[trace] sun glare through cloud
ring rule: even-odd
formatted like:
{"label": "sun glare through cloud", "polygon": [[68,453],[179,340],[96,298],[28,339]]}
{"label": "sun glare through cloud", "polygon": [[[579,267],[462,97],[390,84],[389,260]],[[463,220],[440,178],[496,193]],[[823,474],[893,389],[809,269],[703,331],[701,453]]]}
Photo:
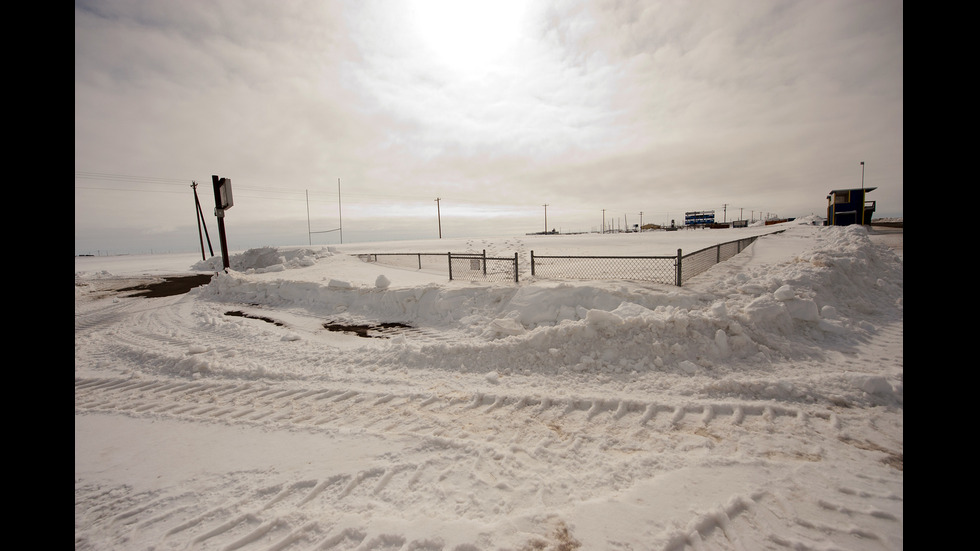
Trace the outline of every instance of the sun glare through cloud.
{"label": "sun glare through cloud", "polygon": [[524,17],[525,3],[519,0],[500,0],[493,2],[465,2],[454,0],[414,0],[411,4],[411,26],[432,61],[461,77],[477,77],[483,74],[511,50],[519,40]]}
{"label": "sun glare through cloud", "polygon": [[756,216],[798,217],[826,211],[829,190],[871,187],[880,218],[903,216],[903,8],[901,2],[830,0],[826,2],[653,2],[646,0],[531,2],[524,0],[421,0],[261,3],[262,9],[237,3],[146,1],[86,0],[75,5],[75,251],[126,252],[199,249],[200,218],[190,183],[197,182],[206,223],[215,224],[212,175],[234,179],[236,204],[225,219],[234,247],[307,244],[311,232],[344,226],[344,243],[363,236],[382,240],[430,237],[442,225],[443,235],[521,235],[542,230],[546,225],[564,231],[600,230],[612,216],[618,226],[647,221],[666,226],[689,211],[713,211],[723,222]]}

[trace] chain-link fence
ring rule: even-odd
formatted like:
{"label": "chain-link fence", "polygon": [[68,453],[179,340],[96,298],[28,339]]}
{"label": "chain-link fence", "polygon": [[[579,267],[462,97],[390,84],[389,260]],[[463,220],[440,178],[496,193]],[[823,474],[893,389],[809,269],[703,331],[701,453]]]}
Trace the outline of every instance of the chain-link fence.
{"label": "chain-link fence", "polygon": [[[680,286],[690,279],[706,271],[714,265],[729,259],[740,253],[751,244],[755,242],[760,236],[755,236],[733,241],[709,247],[685,255],[678,249],[676,277],[675,285]],[[780,233],[786,230],[781,230],[768,235]]]}
{"label": "chain-link fence", "polygon": [[[686,255],[678,248],[676,256],[542,256],[530,251],[530,272],[533,277],[564,279],[610,279],[643,280],[679,286],[713,266],[740,253],[761,236],[754,236],[707,247]],[[517,252],[513,257],[487,257],[485,250],[480,253],[376,253],[356,255],[365,262],[377,262],[400,267],[444,271],[448,270],[449,280],[519,281]],[[768,235],[780,233],[786,230],[781,230]]]}
{"label": "chain-link fence", "polygon": [[448,253],[449,261],[449,279],[482,279],[488,281],[509,281],[518,282],[518,256],[516,252],[512,258],[500,257],[487,257],[484,249],[483,254],[462,254]]}
{"label": "chain-link fence", "polygon": [[632,257],[618,256],[547,256],[535,255],[533,249],[531,253],[531,275],[537,277],[563,279],[616,279],[645,280],[674,285],[676,278],[676,265],[677,257],[671,256]]}
{"label": "chain-link fence", "polygon": [[644,280],[680,286],[691,278],[704,272],[714,265],[735,256],[756,240],[758,235],[712,246],[684,255],[679,248],[676,256],[651,256],[637,257],[615,256],[546,256],[536,255],[531,251],[531,276],[546,278],[587,279],[613,279]]}
{"label": "chain-link fence", "polygon": [[369,262],[375,262],[388,265],[406,268],[411,268],[443,271],[447,270],[447,257],[446,253],[370,253],[357,255],[362,261]]}
{"label": "chain-link fence", "polygon": [[512,257],[495,258],[486,256],[486,250],[479,253],[370,253],[357,255],[362,261],[379,263],[404,268],[435,270],[444,272],[448,270],[449,279],[480,279],[488,281],[518,281],[518,257],[517,253]]}

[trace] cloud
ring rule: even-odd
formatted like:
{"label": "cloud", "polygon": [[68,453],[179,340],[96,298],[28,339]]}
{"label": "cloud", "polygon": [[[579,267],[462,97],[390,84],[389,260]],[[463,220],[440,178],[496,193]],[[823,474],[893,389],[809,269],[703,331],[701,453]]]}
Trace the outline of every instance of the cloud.
{"label": "cloud", "polygon": [[[437,54],[437,41],[419,39],[440,12],[425,14],[410,2],[284,3],[226,1],[197,3],[91,1],[76,3],[75,102],[76,236],[102,223],[86,213],[141,212],[135,223],[161,228],[170,222],[155,220],[186,208],[188,196],[161,197],[133,181],[119,194],[86,190],[99,183],[77,177],[82,172],[208,181],[213,173],[232,178],[244,193],[237,212],[243,223],[260,226],[276,220],[305,221],[304,190],[331,195],[340,177],[353,205],[411,205],[425,213],[435,198],[521,213],[548,202],[572,212],[674,212],[732,206],[793,216],[821,212],[829,189],[860,185],[859,161],[866,161],[868,186],[875,186],[879,207],[901,214],[903,166],[902,4],[876,1],[784,2],[564,2],[521,4],[520,23],[507,31],[507,46],[480,60],[480,70],[466,71],[457,57]],[[475,32],[456,36],[460,52],[476,51]]]}

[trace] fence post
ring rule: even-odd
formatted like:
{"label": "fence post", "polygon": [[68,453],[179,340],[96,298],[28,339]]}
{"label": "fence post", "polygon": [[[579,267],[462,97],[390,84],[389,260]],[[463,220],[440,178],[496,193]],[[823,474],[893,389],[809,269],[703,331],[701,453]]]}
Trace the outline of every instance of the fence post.
{"label": "fence post", "polygon": [[677,249],[676,269],[675,280],[676,286],[682,286],[682,249]]}
{"label": "fence post", "polygon": [[418,264],[420,271],[422,267],[421,264],[421,253],[420,253],[416,256],[418,256]]}
{"label": "fence post", "polygon": [[452,265],[451,252],[447,252],[447,256],[449,264],[449,280],[451,281],[453,280],[452,269]]}
{"label": "fence post", "polygon": [[515,283],[517,283],[519,278],[518,271],[518,253],[515,252],[514,257],[514,265]]}
{"label": "fence post", "polygon": [[531,273],[532,277],[536,276],[535,275],[535,269],[534,254],[532,249],[530,252]]}
{"label": "fence post", "polygon": [[486,257],[486,253],[485,249],[483,249],[482,254],[483,258],[482,262],[483,270],[483,276],[486,277],[487,273]]}

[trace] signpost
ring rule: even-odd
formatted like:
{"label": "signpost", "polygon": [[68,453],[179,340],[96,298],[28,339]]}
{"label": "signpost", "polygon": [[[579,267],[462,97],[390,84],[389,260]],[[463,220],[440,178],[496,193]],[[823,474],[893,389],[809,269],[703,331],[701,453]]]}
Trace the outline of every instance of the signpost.
{"label": "signpost", "polygon": [[217,219],[222,256],[224,269],[228,269],[230,265],[224,225],[224,211],[233,206],[233,201],[231,183],[231,178],[220,178],[216,175],[212,175],[212,179],[215,199],[215,215]]}

